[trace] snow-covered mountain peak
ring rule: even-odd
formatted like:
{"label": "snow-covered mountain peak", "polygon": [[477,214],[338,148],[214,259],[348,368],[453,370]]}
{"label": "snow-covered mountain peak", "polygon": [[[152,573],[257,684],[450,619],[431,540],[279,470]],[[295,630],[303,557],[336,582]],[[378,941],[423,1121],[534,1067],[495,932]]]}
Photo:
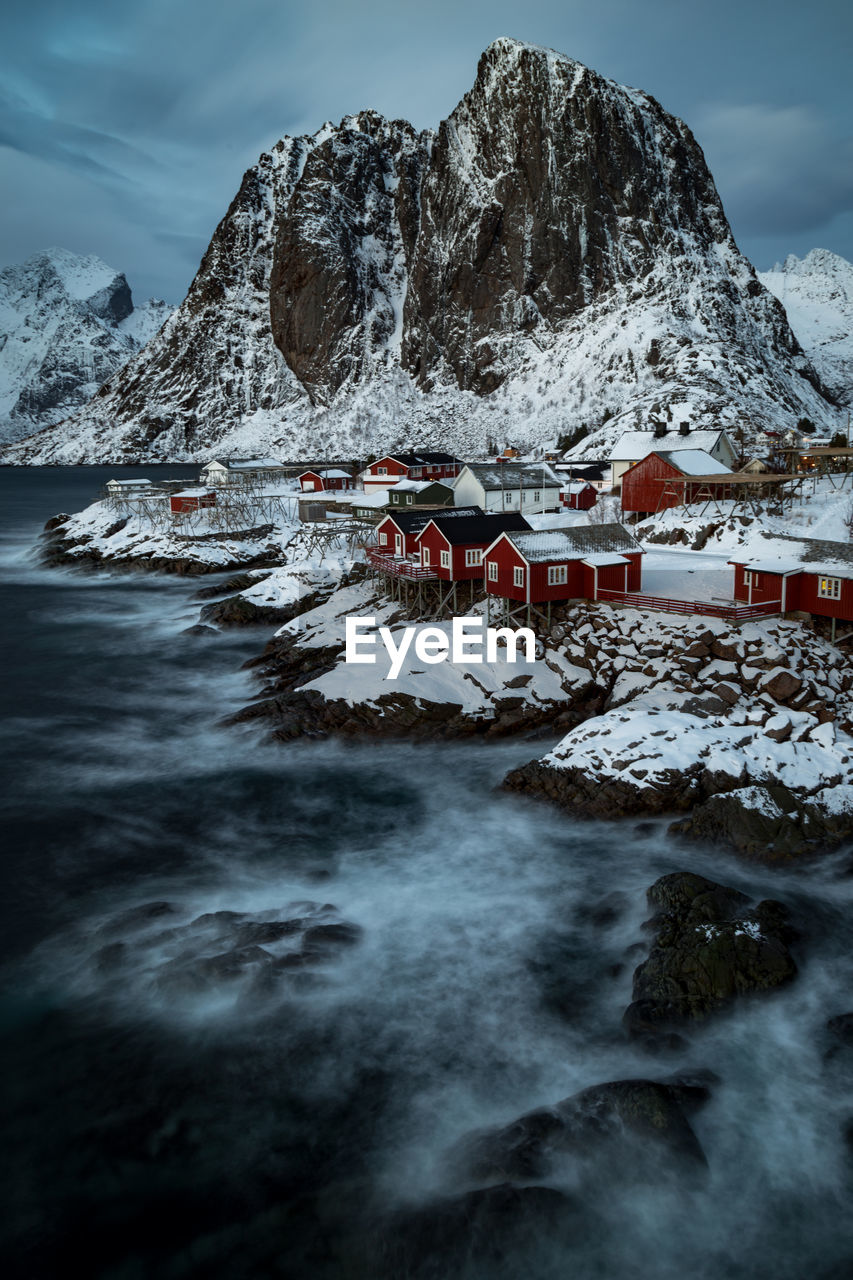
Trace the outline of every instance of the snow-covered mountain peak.
{"label": "snow-covered mountain peak", "polygon": [[766,288],[778,298],[784,307],[792,327],[809,358],[818,371],[825,385],[841,404],[853,404],[853,264],[829,250],[815,247],[802,258],[790,253],[783,263],[776,263],[770,272],[759,273],[759,278]]}
{"label": "snow-covered mountain peak", "polygon": [[618,85],[563,54],[503,37],[482,54],[472,87],[434,134],[366,109],[302,138],[284,138],[248,170],[206,253],[185,301],[142,355],[114,377],[95,402],[58,432],[33,439],[12,455],[17,460],[201,458],[216,450],[354,456],[428,440],[436,447],[480,456],[494,440],[536,449],[584,427],[586,456],[605,452],[621,432],[674,422],[742,430],[746,446],[760,429],[792,425],[804,415],[831,431],[838,419],[782,310],[738,251],[705,159],[689,128],[645,93]]}
{"label": "snow-covered mountain peak", "polygon": [[86,403],[106,380],[140,350],[162,324],[172,309],[156,300],[135,309],[126,277],[94,255],[79,255],[57,246],[35,254],[22,264],[0,270],[0,439],[13,440],[56,422]]}

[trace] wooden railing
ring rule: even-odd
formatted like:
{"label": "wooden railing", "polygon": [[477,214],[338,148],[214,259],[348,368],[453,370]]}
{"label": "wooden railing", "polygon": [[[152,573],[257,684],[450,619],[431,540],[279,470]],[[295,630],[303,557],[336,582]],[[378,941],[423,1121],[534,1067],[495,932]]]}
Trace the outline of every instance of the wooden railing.
{"label": "wooden railing", "polygon": [[390,553],[381,551],[373,547],[365,547],[365,556],[368,563],[382,572],[395,577],[418,581],[435,580],[437,576],[430,570],[403,558],[397,557]]}
{"label": "wooden railing", "polygon": [[774,615],[781,612],[781,600],[751,605],[734,605],[716,604],[705,601],[689,601],[651,596],[640,593],[627,593],[599,587],[597,599],[601,601],[613,601],[636,607],[656,611],[710,616],[729,621],[740,621]]}

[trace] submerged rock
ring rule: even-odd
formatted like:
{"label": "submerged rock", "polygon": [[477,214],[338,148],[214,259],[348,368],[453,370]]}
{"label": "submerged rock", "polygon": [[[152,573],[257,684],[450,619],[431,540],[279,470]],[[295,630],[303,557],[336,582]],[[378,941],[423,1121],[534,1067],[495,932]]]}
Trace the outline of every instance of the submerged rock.
{"label": "submerged rock", "polygon": [[661,1168],[671,1170],[672,1161],[704,1166],[707,1159],[684,1113],[684,1106],[695,1107],[706,1099],[709,1091],[703,1086],[630,1079],[593,1086],[550,1107],[529,1112],[507,1126],[471,1133],[454,1148],[451,1158],[462,1175],[480,1182],[509,1179],[535,1180],[552,1176],[567,1159],[611,1158],[620,1176],[635,1176],[658,1165],[662,1153],[666,1158]]}
{"label": "submerged rock", "polygon": [[770,899],[750,908],[748,898],[740,892],[691,873],[681,872],[662,877],[648,890],[649,903],[657,909],[652,922],[656,934],[648,957],[634,972],[633,1001],[624,1014],[624,1024],[632,1035],[646,1037],[706,1016],[723,1008],[739,995],[772,990],[791,981],[798,971],[788,948],[794,936],[785,906]]}

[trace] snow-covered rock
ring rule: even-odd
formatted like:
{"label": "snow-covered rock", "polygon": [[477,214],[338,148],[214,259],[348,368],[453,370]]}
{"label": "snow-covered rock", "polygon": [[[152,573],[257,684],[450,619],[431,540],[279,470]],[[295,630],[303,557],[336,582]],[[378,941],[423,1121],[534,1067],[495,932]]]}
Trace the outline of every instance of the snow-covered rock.
{"label": "snow-covered rock", "polygon": [[94,256],[82,256],[54,247],[0,273],[0,441],[17,440],[42,427],[58,422],[90,400],[102,385],[152,338],[170,313],[171,307],[155,299],[135,308],[126,277]]}
{"label": "snow-covered rock", "polygon": [[828,250],[815,248],[802,259],[792,254],[767,272],[758,273],[758,278],[784,305],[790,323],[805,352],[829,390],[844,404],[853,404],[853,264]]}
{"label": "snow-covered rock", "polygon": [[763,287],[735,244],[705,159],[689,129],[645,93],[614,84],[567,56],[502,38],[482,54],[474,86],[433,136],[365,111],[307,137],[283,139],[251,169],[219,226],[184,302],[153,342],[79,416],[7,453],[14,462],[197,460],[216,452],[356,456],[425,441],[473,457],[505,439],[534,450],[583,423],[592,431],[575,455],[599,456],[625,431],[661,422],[747,430],[792,425],[804,415],[829,432],[840,424],[776,299]]}

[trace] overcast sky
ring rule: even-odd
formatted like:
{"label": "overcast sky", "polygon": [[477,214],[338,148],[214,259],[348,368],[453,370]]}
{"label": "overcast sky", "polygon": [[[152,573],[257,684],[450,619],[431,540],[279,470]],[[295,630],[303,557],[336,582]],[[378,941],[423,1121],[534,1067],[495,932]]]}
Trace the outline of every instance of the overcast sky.
{"label": "overcast sky", "polygon": [[151,294],[180,301],[212,232],[238,187],[243,171],[281,136],[308,132],[364,107],[433,128],[473,82],[479,52],[499,34],[552,46],[618,81],[645,89],[690,125],[705,151],[739,245],[761,270],[783,255],[820,245],[853,260],[853,4],[846,0],[561,0],[327,0],[321,5],[269,0],[3,0],[0,26],[0,266],[14,263],[51,244],[98,255],[127,275],[138,301]]}

